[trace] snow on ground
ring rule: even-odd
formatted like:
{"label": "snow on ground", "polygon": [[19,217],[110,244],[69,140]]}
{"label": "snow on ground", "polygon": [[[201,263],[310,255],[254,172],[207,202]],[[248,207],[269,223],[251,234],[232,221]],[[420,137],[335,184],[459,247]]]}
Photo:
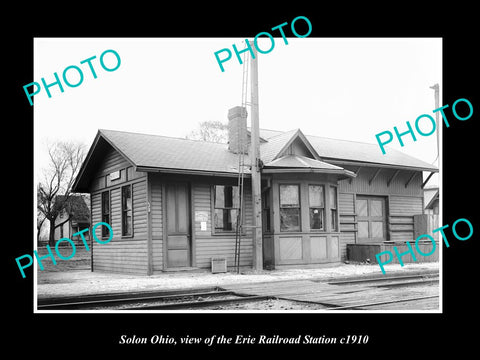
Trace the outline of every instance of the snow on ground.
{"label": "snow on ground", "polygon": [[[247,270],[240,274],[230,272],[228,273],[212,274],[208,271],[196,272],[168,272],[151,276],[145,276],[95,272],[88,270],[46,271],[37,271],[37,297],[70,296],[107,293],[182,289],[183,288],[199,288],[241,283],[262,282],[311,278],[328,280],[340,278],[361,276],[369,274],[383,276],[378,265],[356,264],[342,264],[337,266],[305,269],[291,269],[266,271],[259,271]],[[405,264],[404,268],[397,264],[385,265],[386,275],[394,273],[407,275],[419,271],[431,271],[438,270],[439,262],[431,263],[417,263]]]}

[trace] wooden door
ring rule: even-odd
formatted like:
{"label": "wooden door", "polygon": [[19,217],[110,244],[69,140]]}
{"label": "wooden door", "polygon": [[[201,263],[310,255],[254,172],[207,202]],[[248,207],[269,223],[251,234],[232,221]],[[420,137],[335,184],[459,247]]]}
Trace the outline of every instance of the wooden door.
{"label": "wooden door", "polygon": [[166,185],[166,193],[167,247],[167,268],[178,267],[187,267],[191,266],[191,237],[189,187],[187,183],[174,183]]}
{"label": "wooden door", "polygon": [[358,243],[378,243],[386,240],[386,214],[385,197],[366,196],[357,196],[356,205],[358,237]]}

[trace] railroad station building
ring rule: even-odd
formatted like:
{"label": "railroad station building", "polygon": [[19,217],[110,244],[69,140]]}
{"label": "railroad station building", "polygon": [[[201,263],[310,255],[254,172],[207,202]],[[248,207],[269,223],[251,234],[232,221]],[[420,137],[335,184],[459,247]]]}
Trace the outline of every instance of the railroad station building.
{"label": "railroad station building", "polygon": [[[239,150],[248,149],[250,133],[246,126],[246,113],[240,106],[229,110],[229,143],[225,144],[102,129],[98,131],[74,184],[74,192],[90,193],[91,223],[106,222],[113,228],[113,239],[105,245],[92,241],[92,270],[150,275],[170,270],[189,269],[210,269],[212,258],[224,258],[230,269],[234,264],[237,213],[240,205],[238,186],[239,172]],[[306,135],[299,128],[286,132],[260,129],[260,144],[262,204],[263,264],[266,270],[286,267],[310,267],[347,261],[375,261],[375,254],[396,247],[401,250],[406,241],[414,241],[417,234],[428,233],[424,226],[424,185],[423,172],[431,175],[439,171],[436,167],[390,148],[384,156],[377,145]],[[253,219],[250,170],[246,165],[244,173],[243,217],[240,250],[240,264],[242,268],[251,268],[253,263],[252,225]],[[95,235],[100,239],[110,235],[105,226],[100,226]],[[437,261],[438,254],[427,257],[417,256],[417,261]],[[424,253],[428,253],[432,243],[424,243]],[[408,261],[409,254],[402,259]]]}

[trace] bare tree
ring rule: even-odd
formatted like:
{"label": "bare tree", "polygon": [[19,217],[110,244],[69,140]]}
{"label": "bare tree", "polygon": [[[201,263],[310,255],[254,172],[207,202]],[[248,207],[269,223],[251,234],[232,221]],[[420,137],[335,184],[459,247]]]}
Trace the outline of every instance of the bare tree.
{"label": "bare tree", "polygon": [[199,123],[199,128],[189,133],[186,137],[187,139],[207,141],[214,142],[223,143],[227,143],[228,139],[228,130],[227,124],[223,123],[219,121],[204,121]]}
{"label": "bare tree", "polygon": [[[38,206],[37,207],[37,243],[39,242],[41,233],[42,227],[46,219],[46,218],[42,211],[40,211]],[[38,190],[38,186],[37,189],[37,204],[38,204],[39,196],[40,192]]]}
{"label": "bare tree", "polygon": [[50,161],[48,169],[44,169],[44,179],[38,183],[37,204],[38,211],[49,223],[49,243],[52,247],[55,241],[54,236],[56,227],[55,222],[57,217],[64,209],[71,195],[72,187],[85,156],[85,146],[80,143],[58,141],[52,144],[48,145],[48,152]]}

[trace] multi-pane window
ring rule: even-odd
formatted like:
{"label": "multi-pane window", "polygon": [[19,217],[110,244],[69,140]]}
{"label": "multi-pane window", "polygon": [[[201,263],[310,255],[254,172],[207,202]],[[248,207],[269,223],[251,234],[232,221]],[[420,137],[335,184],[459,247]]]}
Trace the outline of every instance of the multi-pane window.
{"label": "multi-pane window", "polygon": [[[102,222],[106,223],[110,225],[110,195],[109,191],[104,191],[106,192],[102,192],[101,215]],[[110,234],[109,230],[106,226],[102,226],[102,237],[106,237],[110,236]]]}
{"label": "multi-pane window", "polygon": [[122,186],[121,191],[122,217],[122,236],[131,236],[133,233],[132,209],[132,185]]}
{"label": "multi-pane window", "polygon": [[238,186],[232,186],[216,185],[214,188],[214,222],[216,231],[234,231],[236,228],[237,218],[239,206],[239,201]]}
{"label": "multi-pane window", "polygon": [[324,186],[320,185],[309,185],[309,209],[310,225],[310,229],[321,230],[325,230],[325,209],[324,190]]}
{"label": "multi-pane window", "polygon": [[329,186],[329,205],[331,213],[331,231],[338,231],[338,226],[337,205],[337,188],[333,186]]}
{"label": "multi-pane window", "polygon": [[300,206],[300,194],[299,185],[280,185],[280,231],[286,232],[293,231],[301,231]]}

